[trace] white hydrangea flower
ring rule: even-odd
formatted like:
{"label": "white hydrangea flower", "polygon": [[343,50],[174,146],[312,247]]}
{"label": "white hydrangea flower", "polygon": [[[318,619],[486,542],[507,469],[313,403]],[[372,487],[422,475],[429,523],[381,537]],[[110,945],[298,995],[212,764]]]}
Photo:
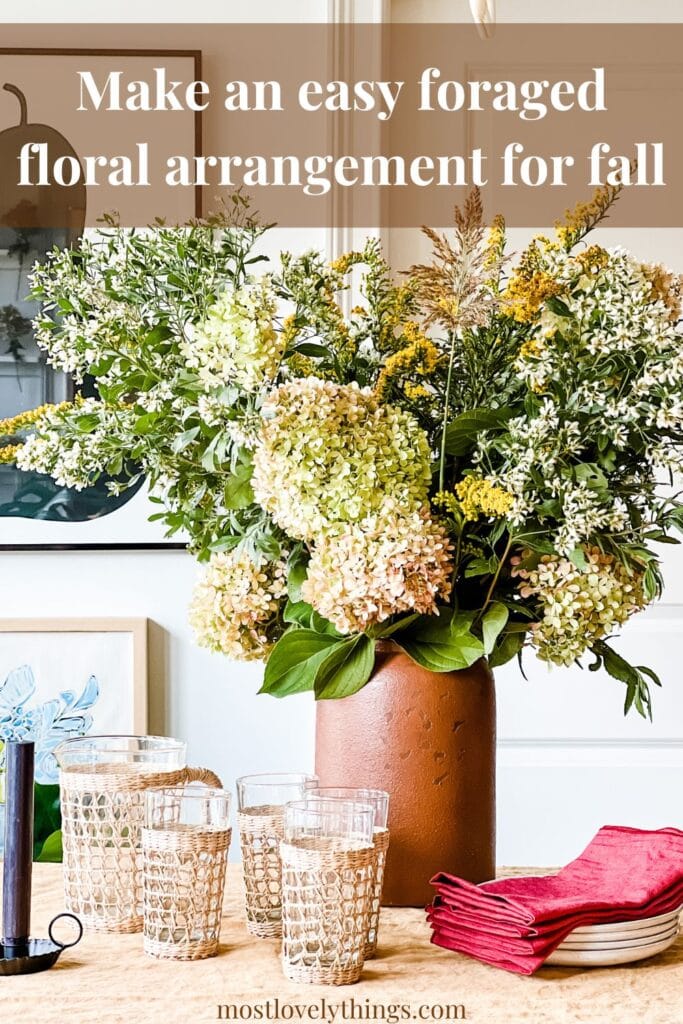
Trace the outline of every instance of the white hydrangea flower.
{"label": "white hydrangea flower", "polygon": [[190,608],[190,622],[199,645],[239,660],[262,660],[267,656],[278,635],[279,609],[286,596],[286,563],[282,560],[258,563],[244,550],[214,554],[195,587]]}
{"label": "white hydrangea flower", "polygon": [[520,579],[519,594],[525,599],[538,600],[541,618],[532,626],[531,640],[540,659],[559,665],[569,665],[587,651],[594,642],[609,635],[646,604],[640,575],[631,574],[611,556],[594,547],[585,550],[586,567],[580,569],[567,559],[557,555],[543,555],[535,569],[514,569],[512,574]]}

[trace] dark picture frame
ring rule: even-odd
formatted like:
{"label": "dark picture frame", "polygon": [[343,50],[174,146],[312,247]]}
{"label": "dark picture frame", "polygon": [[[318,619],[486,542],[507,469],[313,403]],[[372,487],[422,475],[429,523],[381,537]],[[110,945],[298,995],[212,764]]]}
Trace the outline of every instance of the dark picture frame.
{"label": "dark picture frame", "polygon": [[[185,543],[165,539],[160,524],[148,524],[146,512],[151,510],[143,494],[132,493],[130,501],[114,509],[77,522],[43,521],[33,517],[10,514],[0,517],[0,551],[151,550],[185,550]],[[0,86],[12,78],[11,64],[2,58],[35,58],[39,61],[57,58],[88,58],[91,68],[93,59],[100,58],[109,62],[114,58],[148,61],[188,62],[186,77],[196,80],[202,79],[202,54],[200,50],[184,49],[126,48],[0,47]],[[43,385],[44,402],[51,400],[55,389],[63,399],[73,395],[72,381],[62,375],[53,374],[54,379]],[[186,116],[193,119],[191,131],[194,143],[194,156],[202,155],[202,111],[188,111]],[[202,189],[198,185],[193,191],[185,219],[202,216]],[[51,371],[39,368],[34,360],[25,366],[33,378],[49,375]],[[3,411],[0,401],[0,420],[21,410]],[[0,368],[15,365],[18,374],[20,363],[12,364],[5,359]],[[106,535],[109,531],[106,527],[111,527],[111,541]],[[17,83],[22,89],[26,84],[23,80]],[[51,125],[58,133],[60,125]],[[134,505],[135,516],[130,515]]]}

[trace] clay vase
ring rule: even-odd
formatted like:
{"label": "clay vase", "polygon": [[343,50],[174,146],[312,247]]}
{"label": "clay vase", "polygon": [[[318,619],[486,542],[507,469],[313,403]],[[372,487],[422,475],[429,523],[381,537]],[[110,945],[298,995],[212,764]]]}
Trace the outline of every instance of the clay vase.
{"label": "clay vase", "polygon": [[383,905],[421,907],[432,900],[431,876],[443,870],[476,883],[495,877],[495,755],[496,733],[494,679],[485,659],[466,670],[436,674],[415,664],[396,644],[383,642],[377,644],[375,671],[369,683],[355,695],[339,700],[318,701],[316,716],[316,771],[322,785],[380,788],[390,792],[390,844],[386,868]]}

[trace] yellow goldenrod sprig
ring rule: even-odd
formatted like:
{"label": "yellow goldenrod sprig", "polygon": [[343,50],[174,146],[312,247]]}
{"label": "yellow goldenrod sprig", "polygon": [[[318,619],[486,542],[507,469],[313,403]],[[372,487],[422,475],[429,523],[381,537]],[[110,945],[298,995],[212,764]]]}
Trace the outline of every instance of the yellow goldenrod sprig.
{"label": "yellow goldenrod sprig", "polygon": [[599,223],[606,217],[609,209],[619,196],[624,186],[605,185],[597,188],[591,200],[587,202],[580,202],[571,210],[566,210],[564,223],[558,221],[555,226],[556,235],[564,250],[569,251]]}
{"label": "yellow goldenrod sprig", "polygon": [[443,510],[456,518],[460,513],[460,504],[455,494],[447,491],[439,491],[432,498],[432,505]]}
{"label": "yellow goldenrod sprig", "polygon": [[330,263],[331,269],[337,273],[342,274],[348,273],[351,268],[358,263],[364,261],[364,253],[357,251],[350,251],[341,255]]}
{"label": "yellow goldenrod sprig", "polygon": [[75,403],[67,402],[56,404],[45,404],[34,409],[25,411],[12,417],[0,420],[0,437],[11,437],[33,426],[47,413],[53,411],[58,412],[71,406]]}
{"label": "yellow goldenrod sprig", "polygon": [[443,510],[456,518],[460,517],[470,521],[478,519],[480,515],[500,518],[506,516],[513,506],[513,495],[505,489],[494,484],[487,479],[468,474],[456,484],[454,492],[438,491],[431,500],[434,506]]}
{"label": "yellow goldenrod sprig", "polygon": [[499,286],[502,269],[505,262],[506,230],[505,220],[501,214],[497,214],[494,218],[489,229],[488,237],[486,242],[483,265],[485,270],[489,272],[490,276],[487,282],[490,287],[497,291]]}
{"label": "yellow goldenrod sprig", "polygon": [[[442,356],[435,344],[422,334],[415,323],[409,323],[404,326],[403,336],[407,342],[406,346],[387,357],[385,364],[378,378],[375,390],[376,397],[380,400],[386,399],[392,385],[401,382],[411,374],[415,374],[423,378],[428,378],[433,374]],[[416,398],[423,397],[428,393],[423,385],[417,384],[413,381],[405,381],[404,390],[408,397]]]}
{"label": "yellow goldenrod sprig", "polygon": [[12,445],[7,445],[0,447],[0,465],[10,465],[16,463],[16,457],[19,451],[24,446],[21,444],[16,444]]}
{"label": "yellow goldenrod sprig", "polygon": [[506,490],[492,483],[487,479],[470,475],[463,478],[455,487],[455,492],[459,501],[465,519],[474,521],[481,515],[503,518],[511,509],[514,502],[513,495]]}

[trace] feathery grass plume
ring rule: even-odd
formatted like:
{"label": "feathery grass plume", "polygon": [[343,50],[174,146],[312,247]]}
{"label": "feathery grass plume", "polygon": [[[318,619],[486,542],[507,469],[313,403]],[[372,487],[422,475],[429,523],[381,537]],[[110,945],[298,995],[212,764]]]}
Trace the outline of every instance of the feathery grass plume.
{"label": "feathery grass plume", "polygon": [[422,231],[433,244],[433,261],[429,264],[413,265],[408,272],[415,285],[416,295],[424,313],[426,326],[440,324],[452,333],[485,325],[497,300],[490,287],[490,280],[496,278],[502,253],[492,254],[492,250],[484,245],[483,212],[479,188],[470,191],[462,208],[456,206],[454,213],[455,236],[454,244],[445,236],[424,225]]}

